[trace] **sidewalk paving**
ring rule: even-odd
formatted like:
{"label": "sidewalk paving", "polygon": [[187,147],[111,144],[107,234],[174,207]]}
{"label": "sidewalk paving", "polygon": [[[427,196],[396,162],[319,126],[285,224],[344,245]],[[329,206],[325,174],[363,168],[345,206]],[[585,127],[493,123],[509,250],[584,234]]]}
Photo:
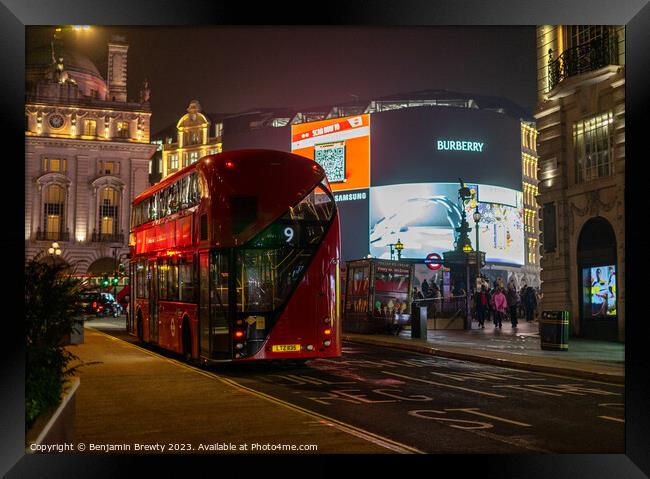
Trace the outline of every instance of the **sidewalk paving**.
{"label": "sidewalk paving", "polygon": [[[317,453],[382,453],[401,452],[396,445],[368,437],[362,431],[340,425],[276,401],[268,400],[207,373],[154,354],[86,326],[84,343],[70,346],[70,350],[84,362],[99,361],[79,368],[77,375],[81,380],[76,399],[74,442],[86,444],[86,453],[91,452],[90,444],[115,445],[130,444],[132,453],[136,444],[192,444],[194,453],[200,453],[199,445],[234,444],[238,447],[247,443],[249,454],[254,444],[271,444],[318,445]],[[263,450],[257,452],[268,453],[279,452]],[[213,453],[217,451],[208,450],[202,452]]]}
{"label": "sidewalk paving", "polygon": [[539,325],[537,321],[528,323],[523,319],[514,330],[508,322],[504,323],[502,329],[496,329],[492,323],[486,323],[484,329],[478,329],[478,323],[472,322],[472,330],[433,330],[431,321],[426,339],[412,339],[410,329],[403,330],[399,336],[373,334],[342,333],[344,340],[360,343],[407,350],[444,357],[541,372],[623,384],[625,380],[625,345],[621,343],[574,338],[569,338],[568,350],[562,351],[542,350],[540,344]]}

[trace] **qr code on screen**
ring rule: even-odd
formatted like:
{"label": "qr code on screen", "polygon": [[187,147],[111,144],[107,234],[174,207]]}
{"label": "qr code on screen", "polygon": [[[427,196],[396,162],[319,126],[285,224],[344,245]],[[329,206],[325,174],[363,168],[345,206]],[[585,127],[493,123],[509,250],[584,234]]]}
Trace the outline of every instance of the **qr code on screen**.
{"label": "qr code on screen", "polygon": [[327,178],[330,183],[345,181],[345,148],[344,144],[336,143],[338,144],[320,145],[315,146],[315,161],[325,170]]}

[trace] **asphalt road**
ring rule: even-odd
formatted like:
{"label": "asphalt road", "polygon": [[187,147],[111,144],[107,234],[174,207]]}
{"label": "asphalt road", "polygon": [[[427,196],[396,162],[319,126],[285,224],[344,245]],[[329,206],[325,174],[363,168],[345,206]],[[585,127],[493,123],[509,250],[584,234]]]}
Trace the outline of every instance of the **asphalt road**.
{"label": "asphalt road", "polygon": [[[303,367],[286,364],[243,364],[212,367],[210,371],[241,386],[284,401],[334,420],[428,453],[624,453],[624,386],[511,369],[344,342],[343,358],[311,360]],[[102,327],[98,322],[92,326],[131,342],[131,338],[119,328]]]}

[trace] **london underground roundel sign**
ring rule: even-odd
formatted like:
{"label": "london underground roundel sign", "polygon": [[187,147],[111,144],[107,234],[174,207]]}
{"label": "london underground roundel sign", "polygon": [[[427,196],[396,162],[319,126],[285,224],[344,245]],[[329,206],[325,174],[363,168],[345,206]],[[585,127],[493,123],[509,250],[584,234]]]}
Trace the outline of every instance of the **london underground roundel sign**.
{"label": "london underground roundel sign", "polygon": [[436,253],[431,253],[426,257],[425,262],[426,266],[431,270],[435,270],[439,269],[442,265],[442,264],[437,262],[441,260],[442,259],[440,255]]}

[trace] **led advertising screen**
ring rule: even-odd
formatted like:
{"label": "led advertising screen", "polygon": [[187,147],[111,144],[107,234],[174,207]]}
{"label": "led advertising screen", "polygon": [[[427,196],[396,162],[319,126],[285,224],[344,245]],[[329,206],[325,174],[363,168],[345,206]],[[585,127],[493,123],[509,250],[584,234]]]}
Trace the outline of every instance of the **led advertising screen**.
{"label": "led advertising screen", "polygon": [[423,106],[375,113],[372,117],[371,132],[372,139],[371,148],[371,187],[407,183],[418,183],[424,181],[445,183],[472,178],[486,185],[498,185],[516,190],[521,190],[521,128],[519,119],[495,111],[465,108]]}
{"label": "led advertising screen", "polygon": [[616,299],[617,301],[616,272],[615,265],[605,265],[601,266],[591,267],[582,269],[583,281],[583,300],[584,314],[585,318],[602,318],[615,317],[617,313]]}
{"label": "led advertising screen", "polygon": [[[461,211],[457,201],[459,183],[412,183],[371,188],[370,202],[370,252],[374,257],[390,259],[390,245],[400,240],[404,247],[401,257],[423,259],[432,253],[441,254],[454,248],[455,228],[460,227]],[[466,215],[471,228],[470,239],[475,248],[474,222],[472,218],[478,196],[478,209],[482,216],[479,225],[479,250],[486,252],[486,262],[513,265],[524,265],[523,197],[521,192],[505,188],[497,195],[515,200],[513,205],[481,202],[481,192],[484,185],[467,183],[468,187],[473,191],[473,198],[466,206]],[[499,187],[486,185],[492,196]]]}
{"label": "led advertising screen", "polygon": [[369,153],[370,149],[370,114],[328,119],[320,121],[297,124],[291,126],[291,152],[312,159],[321,165],[326,172],[328,180],[333,191],[350,190],[369,187],[370,179]]}

